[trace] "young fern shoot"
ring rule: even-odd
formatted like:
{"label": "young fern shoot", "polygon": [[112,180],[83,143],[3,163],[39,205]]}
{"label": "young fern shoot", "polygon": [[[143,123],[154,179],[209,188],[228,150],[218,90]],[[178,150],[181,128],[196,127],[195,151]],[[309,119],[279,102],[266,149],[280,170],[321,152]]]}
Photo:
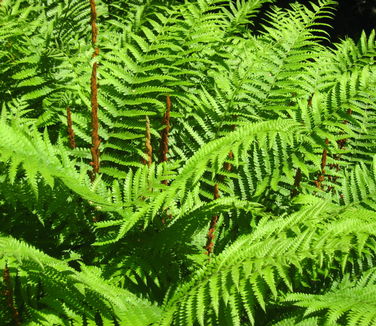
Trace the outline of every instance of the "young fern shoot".
{"label": "young fern shoot", "polygon": [[[91,83],[91,107],[92,111],[91,114],[92,136],[91,134],[92,142],[91,152],[92,160],[90,163],[93,168],[91,178],[93,182],[98,172],[99,174],[100,162],[100,152],[99,148],[100,144],[99,131],[98,106],[98,95],[97,72],[98,65],[97,61],[94,61],[92,66]],[[95,0],[90,0],[91,16],[91,22],[92,44],[94,51],[92,57],[94,60],[99,54],[99,49],[97,46],[98,28],[96,22],[97,16],[96,5]]]}

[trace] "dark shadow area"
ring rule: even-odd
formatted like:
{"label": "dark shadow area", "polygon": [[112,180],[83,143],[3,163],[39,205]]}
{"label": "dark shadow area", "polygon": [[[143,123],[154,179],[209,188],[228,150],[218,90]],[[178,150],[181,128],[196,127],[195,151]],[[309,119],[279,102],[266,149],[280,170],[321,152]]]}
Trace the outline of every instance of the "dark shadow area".
{"label": "dark shadow area", "polygon": [[359,39],[360,35],[363,30],[368,34],[376,27],[376,0],[340,0],[338,10],[333,25],[334,29],[332,35],[333,42],[335,42],[348,36],[355,40]]}
{"label": "dark shadow area", "polygon": [[[376,0],[339,0],[339,2],[334,20],[329,22],[334,28],[326,30],[330,33],[332,42],[337,42],[347,36],[355,40],[359,39],[363,29],[368,35],[372,29],[376,28]],[[256,30],[265,21],[265,14],[272,5],[270,4],[265,4],[262,10],[262,13],[256,21]],[[284,8],[288,8],[293,1],[289,0],[275,0],[274,5]],[[299,2],[305,5],[309,5],[309,1],[305,0],[300,0]]]}

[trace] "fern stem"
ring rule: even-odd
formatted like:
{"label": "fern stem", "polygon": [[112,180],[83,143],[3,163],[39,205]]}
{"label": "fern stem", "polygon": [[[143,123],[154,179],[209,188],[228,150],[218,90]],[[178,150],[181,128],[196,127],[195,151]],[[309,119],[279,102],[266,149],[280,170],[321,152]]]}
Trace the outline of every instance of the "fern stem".
{"label": "fern stem", "polygon": [[[207,236],[207,240],[205,248],[206,250],[205,254],[209,255],[212,254],[214,247],[214,242],[216,226],[218,221],[219,216],[217,215],[216,215],[212,217],[209,229]],[[213,196],[214,194],[214,200],[218,199],[220,197],[219,192],[219,187],[217,182],[214,187]]]}
{"label": "fern stem", "polygon": [[[92,110],[91,114],[92,134],[92,145],[91,150],[92,160],[89,164],[93,166],[92,176],[92,180],[94,180],[96,175],[99,171],[100,163],[100,154],[99,150],[100,142],[99,134],[98,105],[98,94],[97,75],[97,71],[98,63],[94,62],[92,67],[91,82],[91,106]],[[95,58],[99,53],[99,48],[96,46],[98,33],[98,29],[96,23],[97,14],[96,13],[96,7],[95,0],[90,0],[91,14],[92,41],[94,51],[92,57]]]}
{"label": "fern stem", "polygon": [[[171,98],[168,94],[166,97],[166,111],[163,117],[162,124],[166,127],[162,130],[161,135],[161,139],[160,148],[161,154],[159,162],[165,162],[169,159],[167,158],[168,150],[168,141],[170,129],[171,128],[170,123],[171,102]],[[162,180],[162,184],[168,185],[168,180]]]}
{"label": "fern stem", "polygon": [[152,163],[152,153],[153,151],[151,143],[151,136],[150,121],[148,116],[146,116],[146,138],[145,145],[146,147],[147,161],[145,161],[145,165],[146,164],[150,167]]}
{"label": "fern stem", "polygon": [[21,325],[20,319],[20,315],[14,303],[13,293],[12,289],[11,282],[10,274],[8,266],[6,265],[3,271],[3,280],[7,289],[4,291],[4,295],[5,295],[8,307],[10,310],[12,314],[12,318],[14,325]]}
{"label": "fern stem", "polygon": [[92,29],[91,31],[92,39],[92,43],[93,47],[95,47],[97,42],[98,30],[96,23],[97,14],[96,11],[96,5],[95,0],[90,0],[91,14],[91,25]]}
{"label": "fern stem", "polygon": [[[322,189],[322,183],[325,179],[325,171],[327,159],[327,148],[324,148],[322,155],[321,164],[321,171],[316,181],[315,182],[316,187],[320,189]],[[329,143],[329,141],[327,137],[325,140],[325,145],[327,146]]]}
{"label": "fern stem", "polygon": [[[342,138],[344,139],[337,140],[337,143],[339,147],[339,149],[343,149],[347,142],[347,138]],[[350,109],[348,109],[347,112],[348,115],[352,115],[352,110]],[[343,124],[348,124],[349,121],[344,119]]]}
{"label": "fern stem", "polygon": [[167,95],[166,98],[166,111],[164,115],[162,123],[166,127],[162,130],[161,135],[161,153],[160,162],[164,162],[167,161],[168,145],[168,140],[170,129],[170,121],[171,103],[171,99],[169,95]]}
{"label": "fern stem", "polygon": [[70,146],[72,149],[76,148],[75,136],[73,128],[73,124],[72,120],[71,111],[70,107],[67,107],[67,116],[68,134],[69,142]]}
{"label": "fern stem", "polygon": [[[207,250],[205,254],[209,255],[213,252],[215,235],[214,235],[219,217],[216,215],[212,217],[209,229],[207,236],[207,240],[205,248]],[[220,197],[219,190],[219,186],[217,182],[214,187],[213,194],[214,200],[218,199]],[[231,163],[227,162],[224,165],[224,169],[228,171],[231,171],[233,167]],[[234,158],[234,154],[231,150],[228,155],[229,158],[232,159]],[[224,177],[225,176],[221,175],[219,177],[219,181],[222,182],[224,181]],[[233,129],[235,129],[235,126],[233,126]]]}

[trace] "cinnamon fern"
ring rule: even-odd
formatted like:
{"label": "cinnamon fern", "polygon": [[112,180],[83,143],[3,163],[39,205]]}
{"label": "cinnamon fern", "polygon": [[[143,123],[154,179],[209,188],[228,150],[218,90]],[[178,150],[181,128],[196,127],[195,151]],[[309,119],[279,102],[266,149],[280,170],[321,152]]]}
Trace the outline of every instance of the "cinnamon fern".
{"label": "cinnamon fern", "polygon": [[190,1],[138,0],[93,1],[69,0],[1,0],[0,5],[0,185],[0,325],[60,325],[199,326],[376,325],[376,262],[376,51],[375,30],[355,40],[349,38],[331,44],[331,23],[336,14],[337,1],[292,2],[287,9],[273,5],[273,0],[194,0]]}

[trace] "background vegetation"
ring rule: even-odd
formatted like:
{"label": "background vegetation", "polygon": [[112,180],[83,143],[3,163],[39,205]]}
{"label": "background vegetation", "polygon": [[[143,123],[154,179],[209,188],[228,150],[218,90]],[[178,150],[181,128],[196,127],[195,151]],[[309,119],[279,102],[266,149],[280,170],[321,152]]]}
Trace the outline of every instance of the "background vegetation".
{"label": "background vegetation", "polygon": [[[376,198],[376,99],[375,30],[362,34],[358,41],[347,38],[333,45],[330,41],[330,28],[338,2],[323,0],[281,8],[266,0],[129,1],[31,0],[1,0],[0,7],[0,266],[3,272],[0,301],[0,325],[276,325],[376,325]],[[260,11],[266,3],[270,8],[260,24]]]}

